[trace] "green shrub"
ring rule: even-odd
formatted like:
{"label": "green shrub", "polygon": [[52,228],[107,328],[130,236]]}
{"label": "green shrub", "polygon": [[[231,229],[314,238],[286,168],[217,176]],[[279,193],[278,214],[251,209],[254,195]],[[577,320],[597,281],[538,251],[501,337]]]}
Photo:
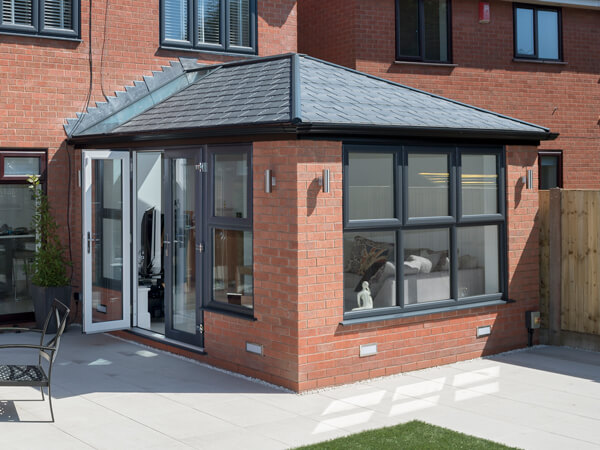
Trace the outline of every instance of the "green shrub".
{"label": "green shrub", "polygon": [[36,206],[32,220],[32,224],[36,237],[36,249],[34,258],[28,266],[28,270],[33,284],[46,287],[63,286],[69,285],[70,281],[67,275],[67,268],[72,264],[65,256],[66,248],[60,240],[58,233],[58,225],[51,213],[49,201],[40,184],[39,176],[30,176],[28,180],[32,193],[32,197]]}

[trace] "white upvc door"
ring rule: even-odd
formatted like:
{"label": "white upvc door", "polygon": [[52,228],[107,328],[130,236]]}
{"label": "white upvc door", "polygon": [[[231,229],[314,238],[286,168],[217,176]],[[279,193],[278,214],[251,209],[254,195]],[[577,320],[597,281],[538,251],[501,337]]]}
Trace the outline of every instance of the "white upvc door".
{"label": "white upvc door", "polygon": [[129,328],[131,323],[130,313],[131,273],[130,234],[130,157],[128,152],[104,150],[82,151],[83,247],[83,329],[85,333],[101,332]]}

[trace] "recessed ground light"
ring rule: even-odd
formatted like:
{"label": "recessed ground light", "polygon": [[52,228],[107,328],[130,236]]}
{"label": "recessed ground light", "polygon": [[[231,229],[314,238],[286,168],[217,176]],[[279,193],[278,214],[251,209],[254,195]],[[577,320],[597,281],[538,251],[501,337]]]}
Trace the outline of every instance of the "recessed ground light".
{"label": "recessed ground light", "polygon": [[246,351],[252,353],[260,355],[264,354],[263,353],[263,347],[262,345],[248,342],[246,342]]}
{"label": "recessed ground light", "polygon": [[360,357],[372,356],[373,355],[377,354],[377,343],[372,343],[374,344],[370,344],[360,345]]}
{"label": "recessed ground light", "polygon": [[482,326],[477,328],[477,337],[482,337],[487,336],[491,334],[491,326],[489,325],[485,326]]}

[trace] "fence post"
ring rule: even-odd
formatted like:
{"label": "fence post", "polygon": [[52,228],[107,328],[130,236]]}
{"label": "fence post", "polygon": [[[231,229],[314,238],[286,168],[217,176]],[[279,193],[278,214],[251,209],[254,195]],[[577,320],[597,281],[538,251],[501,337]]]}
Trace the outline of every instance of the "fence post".
{"label": "fence post", "polygon": [[561,263],[562,253],[561,244],[562,238],[561,234],[562,204],[562,191],[558,188],[550,189],[549,200],[549,294],[548,310],[549,342],[552,345],[561,345],[561,305],[562,283]]}

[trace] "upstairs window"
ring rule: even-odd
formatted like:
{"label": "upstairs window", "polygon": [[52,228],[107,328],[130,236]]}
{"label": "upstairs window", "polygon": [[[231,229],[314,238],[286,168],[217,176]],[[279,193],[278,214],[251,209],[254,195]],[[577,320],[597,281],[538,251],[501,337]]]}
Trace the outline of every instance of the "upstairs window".
{"label": "upstairs window", "polygon": [[450,41],[450,0],[396,0],[396,59],[401,60],[446,63],[451,62]]}
{"label": "upstairs window", "polygon": [[79,1],[75,0],[1,0],[0,7],[1,22],[0,27],[0,32],[29,34],[42,36],[75,38],[79,38]]}
{"label": "upstairs window", "polygon": [[561,15],[559,9],[539,6],[515,4],[514,9],[514,34],[515,58],[521,58],[547,60],[554,60],[558,61],[562,59],[561,38]]}
{"label": "upstairs window", "polygon": [[161,12],[161,45],[165,47],[172,47],[219,51],[238,53],[255,53],[256,45],[256,0],[163,0]]}

